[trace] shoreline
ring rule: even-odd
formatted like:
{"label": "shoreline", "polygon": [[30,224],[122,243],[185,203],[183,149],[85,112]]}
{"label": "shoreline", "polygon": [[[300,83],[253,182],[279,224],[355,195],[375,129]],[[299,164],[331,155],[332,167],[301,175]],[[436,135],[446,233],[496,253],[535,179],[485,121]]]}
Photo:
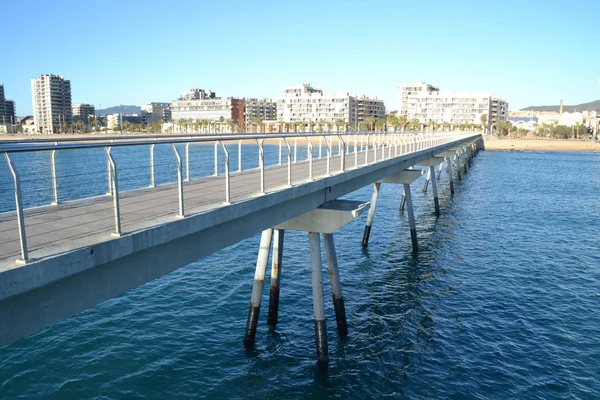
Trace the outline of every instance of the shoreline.
{"label": "shoreline", "polygon": [[487,139],[484,143],[486,151],[527,152],[531,151],[536,152],[600,152],[600,143],[590,141],[578,140],[560,140],[538,139]]}

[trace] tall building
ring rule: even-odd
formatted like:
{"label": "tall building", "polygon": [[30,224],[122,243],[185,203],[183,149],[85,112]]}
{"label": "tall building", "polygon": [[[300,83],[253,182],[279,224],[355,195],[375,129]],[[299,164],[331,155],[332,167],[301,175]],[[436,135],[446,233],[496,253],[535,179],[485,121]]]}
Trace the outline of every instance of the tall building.
{"label": "tall building", "polygon": [[245,99],[244,103],[245,107],[244,116],[246,125],[251,124],[253,120],[259,119],[263,121],[273,121],[277,119],[277,103],[270,99],[260,99],[252,98],[250,99]]}
{"label": "tall building", "polygon": [[170,114],[166,120],[165,110],[169,109],[170,103],[151,102],[141,106],[141,110],[149,114],[149,122],[156,122],[161,120],[166,121],[170,120]]}
{"label": "tall building", "polygon": [[4,89],[4,85],[0,83],[0,125],[6,126],[10,125],[15,124],[15,105],[14,101],[10,100],[6,100],[5,95]]}
{"label": "tall building", "polygon": [[95,107],[89,104],[85,104],[74,104],[72,107],[72,117],[73,121],[81,121],[87,123],[89,122],[89,118],[95,116]]}
{"label": "tall building", "polygon": [[277,121],[282,122],[298,122],[303,123],[316,122],[322,122],[334,124],[340,121],[352,127],[356,127],[359,121],[373,114],[377,118],[385,118],[385,108],[383,101],[363,95],[358,95],[346,92],[328,93],[309,84],[298,84],[283,89],[284,95],[277,102]]}
{"label": "tall building", "polygon": [[36,128],[40,133],[47,134],[57,133],[64,130],[65,125],[72,122],[71,88],[70,81],[61,76],[50,74],[45,74],[31,81],[33,106],[33,111]]}
{"label": "tall building", "polygon": [[467,124],[482,124],[482,115],[486,115],[488,128],[498,121],[507,119],[508,103],[497,96],[486,92],[442,92],[438,87],[431,85],[424,81],[408,83],[399,87],[399,105],[398,116],[403,116],[410,120],[416,119],[423,124],[427,124],[431,122],[456,126]]}

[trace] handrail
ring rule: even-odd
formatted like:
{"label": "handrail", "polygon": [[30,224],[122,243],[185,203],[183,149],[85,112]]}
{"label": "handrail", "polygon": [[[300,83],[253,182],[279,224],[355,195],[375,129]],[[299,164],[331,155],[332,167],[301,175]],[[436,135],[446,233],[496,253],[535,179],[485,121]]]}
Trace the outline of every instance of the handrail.
{"label": "handrail", "polygon": [[[285,134],[238,135],[224,135],[205,137],[192,137],[189,135],[185,135],[180,139],[160,140],[162,141],[152,140],[119,141],[110,143],[110,147],[137,146],[156,144],[207,143],[213,143],[220,140],[222,141],[272,139],[289,138],[287,139],[314,137],[338,137],[339,133],[313,133],[291,134],[287,133]],[[7,152],[11,153],[41,151],[93,148],[102,148],[107,146],[107,143],[79,143],[66,143],[50,145],[28,145],[20,142],[6,146],[5,143],[0,142],[0,152]],[[451,136],[465,136],[482,134],[477,132],[449,132],[442,131],[433,133]],[[386,135],[403,135],[416,139],[419,132],[385,132]],[[382,132],[357,132],[356,135],[365,136],[376,134],[380,134]],[[52,139],[51,143],[57,143],[56,139]]]}
{"label": "handrail", "polygon": [[[260,177],[260,195],[266,194],[267,184],[265,174],[265,152],[264,141],[268,139],[279,139],[279,166],[283,162],[281,148],[284,142],[287,149],[287,186],[292,188],[292,165],[298,161],[297,147],[299,138],[307,138],[307,158],[300,161],[307,163],[309,182],[315,179],[314,163],[312,138],[319,139],[319,159],[324,141],[327,159],[322,161],[326,168],[325,178],[353,168],[347,165],[346,155],[350,153],[350,148],[354,138],[354,168],[359,168],[359,164],[365,166],[392,158],[392,146],[396,157],[413,152],[429,152],[433,148],[443,143],[457,141],[464,144],[468,140],[480,140],[481,133],[449,132],[428,132],[404,133],[357,132],[351,135],[340,133],[298,134],[234,135],[203,137],[184,135],[180,138],[162,141],[155,140],[118,141],[110,143],[84,142],[59,144],[54,138],[52,144],[30,145],[19,145],[0,147],[0,152],[4,154],[14,179],[14,190],[21,248],[21,261],[26,262],[28,257],[21,189],[19,176],[8,154],[38,151],[50,151],[50,161],[53,205],[58,203],[58,195],[55,156],[57,150],[100,148],[104,149],[107,165],[108,193],[112,198],[112,207],[114,211],[114,236],[121,236],[121,208],[119,202],[119,195],[117,165],[111,151],[112,147],[150,145],[150,188],[155,186],[155,156],[154,152],[156,144],[170,144],[175,157],[177,166],[178,218],[185,218],[184,203],[184,181],[183,160],[176,145],[181,144],[185,146],[185,181],[191,180],[189,143],[214,143],[214,174],[218,176],[219,168],[218,146],[223,149],[225,168],[224,174],[225,194],[225,204],[231,204],[231,185],[230,156],[226,142],[238,141],[238,171],[242,172],[242,141],[254,139],[258,147],[258,173]],[[461,166],[467,171],[471,148],[462,144],[462,150],[457,153],[456,160],[459,180],[462,178]],[[340,168],[331,168],[334,136],[338,143],[338,155],[340,159]],[[359,161],[359,154],[364,151],[364,164]],[[293,138],[294,150],[290,144]],[[372,161],[369,154],[373,155]]]}

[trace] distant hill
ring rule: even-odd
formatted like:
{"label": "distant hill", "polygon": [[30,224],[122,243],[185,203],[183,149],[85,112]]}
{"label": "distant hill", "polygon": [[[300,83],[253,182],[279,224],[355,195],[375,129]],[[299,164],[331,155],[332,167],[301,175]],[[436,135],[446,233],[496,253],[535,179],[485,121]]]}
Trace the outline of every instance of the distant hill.
{"label": "distant hill", "polygon": [[117,113],[121,113],[125,115],[134,114],[140,114],[141,110],[141,106],[129,105],[118,105],[120,106],[115,106],[103,109],[99,109],[95,111],[96,116],[105,116],[111,114]]}
{"label": "distant hill", "polygon": [[[600,100],[594,101],[577,105],[564,106],[562,111],[569,112],[590,110],[594,110],[600,113]],[[542,112],[544,111],[559,112],[561,106],[558,105],[554,106],[531,106],[520,110],[524,111],[535,111]]]}

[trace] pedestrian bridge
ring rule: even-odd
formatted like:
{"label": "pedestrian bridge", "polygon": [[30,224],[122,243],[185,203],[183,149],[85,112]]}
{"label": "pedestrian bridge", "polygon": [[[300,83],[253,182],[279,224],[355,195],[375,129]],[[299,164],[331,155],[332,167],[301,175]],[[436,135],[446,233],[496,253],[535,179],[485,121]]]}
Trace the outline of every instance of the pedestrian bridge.
{"label": "pedestrian bridge", "polygon": [[[401,202],[409,214],[414,251],[418,250],[409,186],[423,172],[412,167],[427,166],[436,203],[435,210],[439,215],[435,167],[446,161],[452,178],[452,165],[459,178],[483,143],[481,133],[365,133],[269,134],[212,136],[188,135],[80,138],[63,140],[45,139],[0,142],[0,149],[8,167],[11,189],[11,210],[0,214],[0,344],[5,345],[256,234],[262,231],[261,248],[270,249],[272,227],[281,250],[284,229],[294,229],[293,220],[319,208],[326,217],[336,206],[333,201],[364,186],[375,184],[370,204],[357,205],[356,209],[369,210],[363,246],[367,246],[379,188],[382,183],[404,183],[405,193]],[[57,153],[64,151],[83,151],[87,149],[104,149],[102,162],[106,161],[106,195],[66,201],[61,197],[61,184],[66,178],[57,176]],[[118,164],[110,150],[118,147],[143,148],[150,162],[146,187],[123,191],[119,185],[125,168],[135,168],[136,163]],[[21,181],[21,167],[31,159],[48,159],[49,169],[35,172],[49,182],[51,204],[23,207],[23,197],[29,196]],[[204,144],[214,157],[214,171],[211,175],[194,178],[190,176],[189,144]],[[177,171],[176,181],[157,185],[154,162],[155,146],[171,146],[172,165]],[[254,300],[262,294],[262,282],[259,289],[261,293],[253,293],[245,344],[251,347],[260,307]],[[336,262],[332,237],[323,231],[329,264]],[[263,279],[268,252],[259,254],[256,279]],[[315,302],[315,324],[323,346],[323,318]],[[258,167],[244,170],[242,164],[243,157],[257,157]],[[266,147],[279,155],[270,163],[264,159]],[[311,232],[310,218],[305,218],[301,229]],[[298,159],[298,147],[306,148],[305,159]],[[312,232],[311,252],[320,245]],[[311,258],[313,265],[313,298],[315,287],[316,261]],[[320,349],[319,361],[326,360],[326,349]],[[237,167],[229,164],[234,154],[238,159]],[[344,204],[340,210],[352,209],[354,204]],[[345,329],[345,315],[342,328],[338,314],[338,329]]]}

